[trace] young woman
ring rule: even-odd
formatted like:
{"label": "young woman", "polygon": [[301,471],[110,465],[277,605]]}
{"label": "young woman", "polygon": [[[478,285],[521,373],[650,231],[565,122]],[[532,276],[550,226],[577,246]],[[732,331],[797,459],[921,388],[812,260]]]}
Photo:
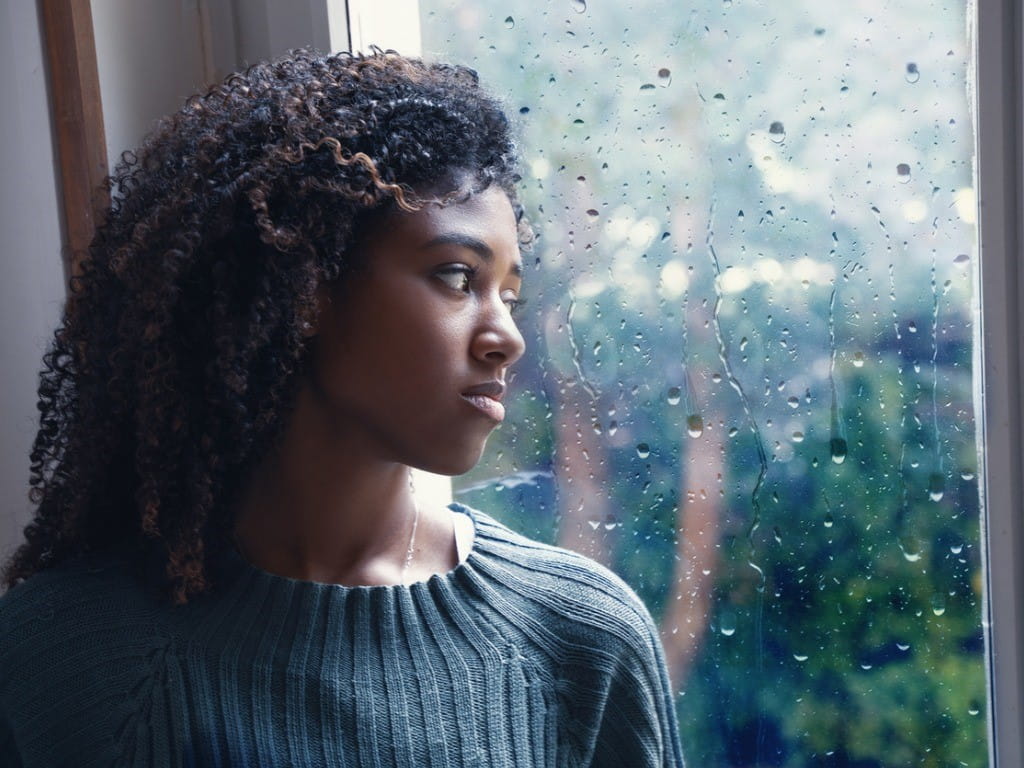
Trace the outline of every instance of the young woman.
{"label": "young woman", "polygon": [[530,236],[516,200],[514,148],[506,118],[471,70],[384,55],[323,57],[301,52],[232,77],[163,122],[136,154],[126,156],[112,180],[114,203],[75,281],[41,378],[39,431],[32,454],[32,497],[39,508],[6,572],[9,591],[0,602],[0,763],[6,766],[681,766],[672,694],[654,624],[638,598],[614,575],[581,556],[533,542],[465,506],[436,507],[416,498],[410,467],[451,475],[471,469],[502,416],[507,373],[525,349],[513,318],[524,277],[519,247]]}

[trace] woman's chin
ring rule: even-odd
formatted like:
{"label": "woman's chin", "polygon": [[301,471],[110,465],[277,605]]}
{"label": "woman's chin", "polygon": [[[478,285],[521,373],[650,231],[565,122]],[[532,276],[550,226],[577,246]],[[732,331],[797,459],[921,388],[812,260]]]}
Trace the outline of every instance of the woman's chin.
{"label": "woman's chin", "polygon": [[412,465],[419,469],[436,475],[457,476],[462,475],[468,472],[478,464],[483,454],[485,443],[476,448],[448,453],[438,452]]}

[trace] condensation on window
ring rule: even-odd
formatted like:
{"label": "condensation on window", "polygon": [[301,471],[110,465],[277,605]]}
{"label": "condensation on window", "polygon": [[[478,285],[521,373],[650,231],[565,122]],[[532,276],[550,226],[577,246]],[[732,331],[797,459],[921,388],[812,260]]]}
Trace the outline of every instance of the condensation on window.
{"label": "condensation on window", "polygon": [[524,161],[520,194],[539,236],[527,262],[523,327],[530,349],[514,375],[509,417],[476,470],[456,482],[455,496],[537,537],[581,551],[615,570],[638,591],[659,623],[676,692],[685,752],[694,766],[980,766],[988,763],[975,405],[971,396],[976,201],[972,186],[973,132],[968,103],[969,7],[965,0],[837,3],[710,0],[625,2],[420,0],[425,55],[470,65],[503,99],[518,125]]}

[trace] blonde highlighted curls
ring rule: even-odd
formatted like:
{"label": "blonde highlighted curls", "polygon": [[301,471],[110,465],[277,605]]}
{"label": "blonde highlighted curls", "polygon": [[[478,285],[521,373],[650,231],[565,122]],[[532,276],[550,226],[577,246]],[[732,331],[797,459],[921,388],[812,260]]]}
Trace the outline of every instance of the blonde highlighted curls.
{"label": "blonde highlighted curls", "polygon": [[376,216],[454,199],[495,184],[508,193],[515,208],[515,150],[507,120],[498,103],[480,89],[475,73],[463,67],[433,64],[378,51],[369,56],[322,56],[310,51],[300,51],[231,76],[164,120],[136,153],[126,153],[109,181],[113,203],[72,285],[62,321],[44,358],[39,388],[40,426],[31,452],[30,497],[38,508],[4,574],[9,586],[85,552],[112,550],[139,554],[145,574],[155,574],[171,600],[180,604],[211,587],[233,525],[232,508],[243,481],[280,436],[308,356],[304,323],[315,316],[317,286],[344,279],[361,266],[359,242]]}
{"label": "blonde highlighted curls", "polygon": [[[334,161],[340,166],[348,166],[354,164],[359,164],[367,170],[377,191],[392,195],[398,207],[407,212],[418,210],[419,206],[406,202],[407,191],[400,185],[383,181],[372,158],[362,152],[357,152],[353,155],[346,157],[340,142],[335,137],[324,137],[314,144],[308,143],[300,144],[298,150],[292,157],[294,162],[299,162],[304,159],[305,150],[315,151],[324,146],[329,146]],[[362,200],[368,204],[372,204],[377,200],[373,194],[366,193]]]}

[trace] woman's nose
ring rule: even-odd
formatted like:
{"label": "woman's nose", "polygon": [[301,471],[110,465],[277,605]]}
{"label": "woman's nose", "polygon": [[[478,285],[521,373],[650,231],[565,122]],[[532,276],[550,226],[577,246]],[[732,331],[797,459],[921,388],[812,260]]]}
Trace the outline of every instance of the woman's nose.
{"label": "woman's nose", "polygon": [[508,307],[500,300],[488,309],[486,317],[482,319],[480,327],[472,342],[472,354],[481,361],[506,367],[515,363],[525,352],[525,341],[510,313]]}

